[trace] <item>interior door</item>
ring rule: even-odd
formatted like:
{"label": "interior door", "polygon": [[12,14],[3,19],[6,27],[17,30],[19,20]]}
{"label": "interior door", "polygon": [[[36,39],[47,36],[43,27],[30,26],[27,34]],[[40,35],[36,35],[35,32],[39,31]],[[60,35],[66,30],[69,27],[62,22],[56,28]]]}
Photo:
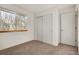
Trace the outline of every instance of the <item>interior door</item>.
{"label": "interior door", "polygon": [[52,44],[52,36],[53,38],[52,33],[52,15],[50,14],[48,15],[43,16],[43,26],[42,24],[43,28],[43,42],[45,42],[51,44]]}
{"label": "interior door", "polygon": [[61,43],[75,46],[75,12],[69,12],[65,13],[62,13],[61,16]]}

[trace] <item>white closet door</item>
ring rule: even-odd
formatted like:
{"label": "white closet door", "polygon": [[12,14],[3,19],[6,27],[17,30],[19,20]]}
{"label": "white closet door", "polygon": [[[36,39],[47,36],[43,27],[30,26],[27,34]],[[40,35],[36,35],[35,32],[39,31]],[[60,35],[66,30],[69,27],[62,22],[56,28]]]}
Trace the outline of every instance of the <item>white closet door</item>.
{"label": "white closet door", "polygon": [[37,24],[37,39],[41,41],[43,40],[42,34],[43,36],[42,30],[43,32],[42,27],[42,21],[43,17],[38,17],[37,21],[38,19]]}
{"label": "white closet door", "polygon": [[62,43],[75,46],[75,13],[73,12],[69,12],[65,13],[62,13],[61,16],[61,43]]}
{"label": "white closet door", "polygon": [[52,37],[53,37],[52,32],[52,14],[48,15],[46,15],[39,17],[38,17],[37,21],[38,19],[37,24],[38,22],[37,29],[37,36],[38,40],[39,40],[46,43],[52,44],[52,40],[53,42]]}
{"label": "white closet door", "polygon": [[52,36],[53,38],[52,34],[52,30],[51,32],[52,28],[52,15],[50,14],[51,15],[47,15],[43,16],[43,42],[45,42],[51,44],[52,44]]}
{"label": "white closet door", "polygon": [[47,24],[46,26],[47,22],[47,17],[45,16],[43,16],[42,24],[43,22],[42,27],[43,32],[42,30],[43,39],[43,42],[47,42]]}
{"label": "white closet door", "polygon": [[52,19],[51,15],[47,15],[47,27],[48,25],[47,30],[47,37],[48,43],[52,43],[52,30],[51,32],[52,28],[52,22],[51,24],[52,20]]}

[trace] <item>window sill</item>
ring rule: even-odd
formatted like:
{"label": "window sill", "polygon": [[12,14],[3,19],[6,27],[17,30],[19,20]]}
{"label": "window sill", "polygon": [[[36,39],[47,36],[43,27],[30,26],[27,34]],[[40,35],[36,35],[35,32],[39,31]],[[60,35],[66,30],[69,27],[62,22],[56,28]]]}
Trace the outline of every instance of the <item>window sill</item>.
{"label": "window sill", "polygon": [[0,30],[0,33],[11,32],[20,32],[29,31],[27,30]]}

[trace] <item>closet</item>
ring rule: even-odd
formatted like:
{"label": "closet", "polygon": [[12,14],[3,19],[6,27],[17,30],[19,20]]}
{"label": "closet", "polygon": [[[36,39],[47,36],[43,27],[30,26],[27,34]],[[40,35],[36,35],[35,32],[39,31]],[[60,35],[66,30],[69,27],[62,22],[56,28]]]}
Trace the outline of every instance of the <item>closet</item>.
{"label": "closet", "polygon": [[53,38],[53,36],[52,33],[53,35],[52,30],[53,32],[52,28],[53,24],[52,23],[53,19],[53,15],[51,14],[46,14],[48,15],[38,16],[37,19],[37,40],[50,44],[52,44]]}

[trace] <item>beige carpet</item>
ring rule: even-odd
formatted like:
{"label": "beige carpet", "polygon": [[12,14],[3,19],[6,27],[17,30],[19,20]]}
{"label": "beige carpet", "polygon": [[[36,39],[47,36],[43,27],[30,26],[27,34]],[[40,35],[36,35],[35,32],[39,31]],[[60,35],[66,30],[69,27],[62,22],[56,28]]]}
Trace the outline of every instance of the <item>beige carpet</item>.
{"label": "beige carpet", "polygon": [[9,48],[1,51],[0,52],[1,55],[77,55],[78,52],[77,49],[78,51],[77,47],[69,46],[71,45],[60,44],[60,45],[56,47],[57,46],[53,46],[49,44],[44,43],[39,41],[33,40],[34,41],[29,41],[31,42],[21,44],[14,47]]}

